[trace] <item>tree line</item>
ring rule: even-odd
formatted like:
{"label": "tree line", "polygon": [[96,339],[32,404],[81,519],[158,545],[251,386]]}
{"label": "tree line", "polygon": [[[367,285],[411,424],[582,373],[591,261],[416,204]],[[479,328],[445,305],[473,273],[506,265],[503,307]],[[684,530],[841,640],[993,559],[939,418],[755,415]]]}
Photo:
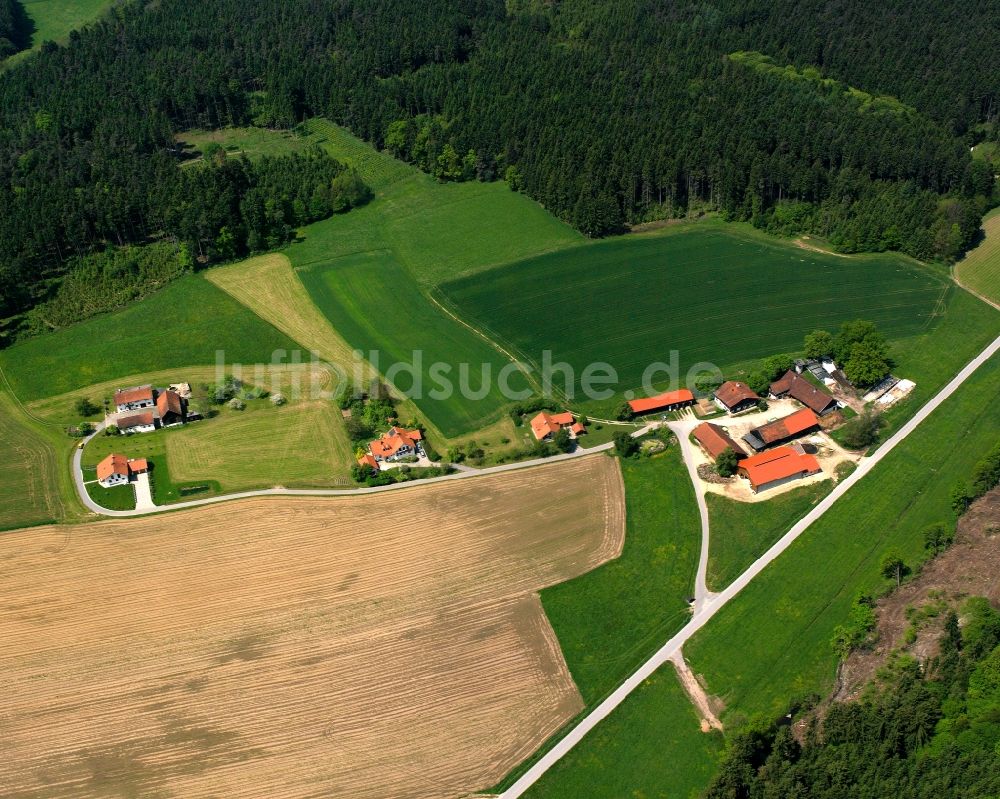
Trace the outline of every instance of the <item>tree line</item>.
{"label": "tree line", "polygon": [[813,717],[802,736],[796,736],[786,721],[755,726],[735,736],[705,799],[785,799],[793,796],[814,799],[905,796],[915,799],[987,799],[1000,793],[1000,773],[996,768],[1000,734],[1000,616],[985,598],[972,598],[962,610],[963,626],[954,610],[947,613],[939,641],[939,654],[922,664],[907,654],[896,654],[859,701],[832,704],[822,722]]}
{"label": "tree line", "polygon": [[[816,232],[848,250],[899,248],[919,257],[953,257],[973,240],[983,209],[996,200],[991,165],[970,159],[969,144],[995,132],[1000,81],[1000,24],[977,0],[853,3],[845,13],[820,0],[723,0],[713,4],[651,0],[548,2],[537,0],[285,0],[211,0],[197,4],[164,0],[122,5],[60,47],[50,43],[0,77],[0,319],[38,302],[42,288],[65,273],[67,260],[107,246],[140,242],[161,233],[167,223],[183,226],[194,253],[211,258],[232,246],[220,233],[218,208],[206,208],[204,224],[183,200],[174,135],[185,128],[251,124],[289,129],[308,116],[325,116],[446,180],[504,178],[589,235],[613,233],[629,223],[714,209],[770,230]],[[193,192],[230,191],[244,179],[224,164],[183,186]],[[241,219],[249,250],[282,236],[259,203],[252,219]]]}

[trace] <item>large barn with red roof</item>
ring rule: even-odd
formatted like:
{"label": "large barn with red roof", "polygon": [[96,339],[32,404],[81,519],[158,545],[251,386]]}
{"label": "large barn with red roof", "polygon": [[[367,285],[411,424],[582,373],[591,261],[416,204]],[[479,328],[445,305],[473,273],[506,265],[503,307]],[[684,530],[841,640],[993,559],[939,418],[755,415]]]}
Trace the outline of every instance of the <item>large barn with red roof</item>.
{"label": "large barn with red roof", "polygon": [[791,447],[779,447],[738,462],[738,473],[749,481],[754,492],[757,493],[821,472],[817,459],[812,455],[801,453]]}
{"label": "large barn with red roof", "polygon": [[695,398],[692,392],[686,388],[659,394],[653,397],[630,400],[628,404],[633,413],[637,415],[661,411],[674,411],[694,404]]}

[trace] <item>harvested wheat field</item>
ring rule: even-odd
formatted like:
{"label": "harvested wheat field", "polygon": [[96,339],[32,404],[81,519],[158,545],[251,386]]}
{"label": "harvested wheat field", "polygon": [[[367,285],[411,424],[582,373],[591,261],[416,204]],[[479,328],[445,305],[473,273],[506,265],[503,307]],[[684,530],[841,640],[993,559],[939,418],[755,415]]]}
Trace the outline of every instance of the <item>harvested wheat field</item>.
{"label": "harvested wheat field", "polygon": [[355,799],[458,797],[494,783],[583,707],[535,592],[618,556],[624,537],[624,489],[616,461],[599,455],[538,468],[355,498],[260,498],[133,520],[26,530],[0,537],[0,664],[5,684],[0,699],[0,784],[6,797],[351,797]]}

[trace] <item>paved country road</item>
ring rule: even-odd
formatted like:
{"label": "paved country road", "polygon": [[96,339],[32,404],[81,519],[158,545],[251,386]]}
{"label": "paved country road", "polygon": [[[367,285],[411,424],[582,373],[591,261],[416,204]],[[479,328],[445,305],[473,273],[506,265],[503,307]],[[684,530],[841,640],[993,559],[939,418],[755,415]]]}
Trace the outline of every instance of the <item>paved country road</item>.
{"label": "paved country road", "polygon": [[840,483],[773,546],[722,592],[707,599],[685,627],[669,640],[614,691],[536,762],[507,790],[499,795],[499,799],[516,799],[521,796],[650,676],[676,654],[687,641],[817,520],[843,495],[869,472],[948,398],[981,366],[1000,349],[1000,336],[959,372],[952,380],[871,456],[862,460],[857,469]]}
{"label": "paved country road", "polygon": [[[478,469],[462,468],[453,474],[384,486],[343,489],[289,489],[280,487],[234,493],[142,509],[124,510],[110,510],[99,505],[90,496],[86,489],[81,466],[83,448],[78,448],[74,453],[71,467],[78,496],[83,504],[94,513],[110,517],[132,517],[196,507],[240,499],[265,496],[356,496],[417,487],[439,482],[471,478],[559,462],[606,451],[612,448],[613,443],[610,442],[590,448],[577,448],[574,452]],[[639,437],[658,427],[658,423],[653,423],[631,433],[632,437]],[[94,433],[82,440],[84,444],[103,430],[103,423],[96,428]]]}

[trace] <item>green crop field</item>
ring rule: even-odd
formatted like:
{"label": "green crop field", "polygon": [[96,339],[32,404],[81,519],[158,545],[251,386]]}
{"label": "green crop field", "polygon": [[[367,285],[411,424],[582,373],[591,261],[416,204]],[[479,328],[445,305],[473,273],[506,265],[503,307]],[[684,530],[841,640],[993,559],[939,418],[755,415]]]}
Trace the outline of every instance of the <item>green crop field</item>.
{"label": "green crop field", "polygon": [[995,302],[1000,303],[1000,208],[996,208],[984,218],[983,227],[985,237],[976,248],[969,252],[964,259],[954,266],[959,280],[969,287]]}
{"label": "green crop field", "polygon": [[[389,252],[370,252],[346,257],[324,265],[300,270],[298,274],[314,302],[348,343],[359,349],[399,388],[414,398],[423,411],[445,435],[451,437],[476,428],[496,417],[508,402],[498,389],[494,379],[510,361],[474,333],[436,309],[425,298],[409,273],[398,264]],[[483,383],[482,364],[487,364],[493,377],[487,385],[488,393],[480,398],[458,390],[462,370],[467,374],[466,384],[477,390]],[[424,387],[415,392],[411,390],[416,381],[406,373],[393,374],[393,364],[416,363],[418,357],[423,361],[418,376]],[[451,371],[443,376],[455,386],[454,392],[440,390],[430,371],[434,363],[446,363]],[[528,384],[520,370],[513,369],[509,385],[515,390],[523,390]],[[377,350],[377,358],[369,355]]]}
{"label": "green crop field", "polygon": [[893,255],[844,258],[803,250],[792,245],[719,225],[707,225],[665,235],[623,237],[523,261],[492,271],[487,279],[476,277],[444,283],[442,293],[464,318],[485,330],[537,366],[544,349],[580,371],[591,362],[608,362],[617,370],[622,390],[640,387],[644,369],[652,362],[668,361],[672,349],[678,351],[681,374],[697,362],[711,362],[725,370],[748,360],[800,348],[804,334],[817,327],[834,328],[847,319],[872,319],[891,338],[911,336],[930,327],[948,284],[943,276]]}
{"label": "green crop field", "polygon": [[0,530],[20,527],[60,520],[64,514],[59,483],[60,457],[52,443],[38,433],[27,423],[10,395],[0,390]]}
{"label": "green crop field", "polygon": [[954,483],[968,478],[976,462],[1000,439],[1000,357],[995,356],[915,431],[710,622],[684,649],[694,671],[706,677],[709,691],[722,696],[731,721],[761,713],[772,718],[784,712],[790,700],[814,693],[826,693],[833,683],[837,658],[830,643],[835,626],[846,621],[851,603],[859,593],[878,591],[887,584],[879,574],[879,561],[888,549],[897,549],[911,567],[924,557],[922,530],[930,523],[951,519],[949,495]]}
{"label": "green crop field", "polygon": [[200,276],[189,276],[174,282],[148,298],[115,313],[94,318],[53,333],[34,338],[0,352],[0,362],[13,390],[22,401],[57,395],[118,377],[194,365],[215,365],[218,352],[223,354],[226,364],[270,363],[274,351],[297,349],[294,342]]}
{"label": "green crop field", "polygon": [[802,487],[757,503],[740,502],[712,493],[706,493],[710,522],[710,550],[707,577],[708,590],[720,591],[728,585],[779,539],[823,497],[833,488],[832,481]]}
{"label": "green crop field", "polygon": [[682,688],[671,664],[666,664],[644,683],[620,706],[579,744],[542,777],[525,795],[529,799],[578,799],[585,797],[624,799],[696,799],[714,774],[723,748],[722,734],[701,732],[698,717]]}
{"label": "green crop field", "polygon": [[574,679],[588,705],[600,699],[687,621],[690,616],[687,601],[692,592],[700,544],[700,522],[692,485],[675,445],[662,455],[650,459],[624,460],[622,466],[626,492],[626,537],[621,557],[568,582],[545,589],[541,594],[544,609],[556,633]]}

